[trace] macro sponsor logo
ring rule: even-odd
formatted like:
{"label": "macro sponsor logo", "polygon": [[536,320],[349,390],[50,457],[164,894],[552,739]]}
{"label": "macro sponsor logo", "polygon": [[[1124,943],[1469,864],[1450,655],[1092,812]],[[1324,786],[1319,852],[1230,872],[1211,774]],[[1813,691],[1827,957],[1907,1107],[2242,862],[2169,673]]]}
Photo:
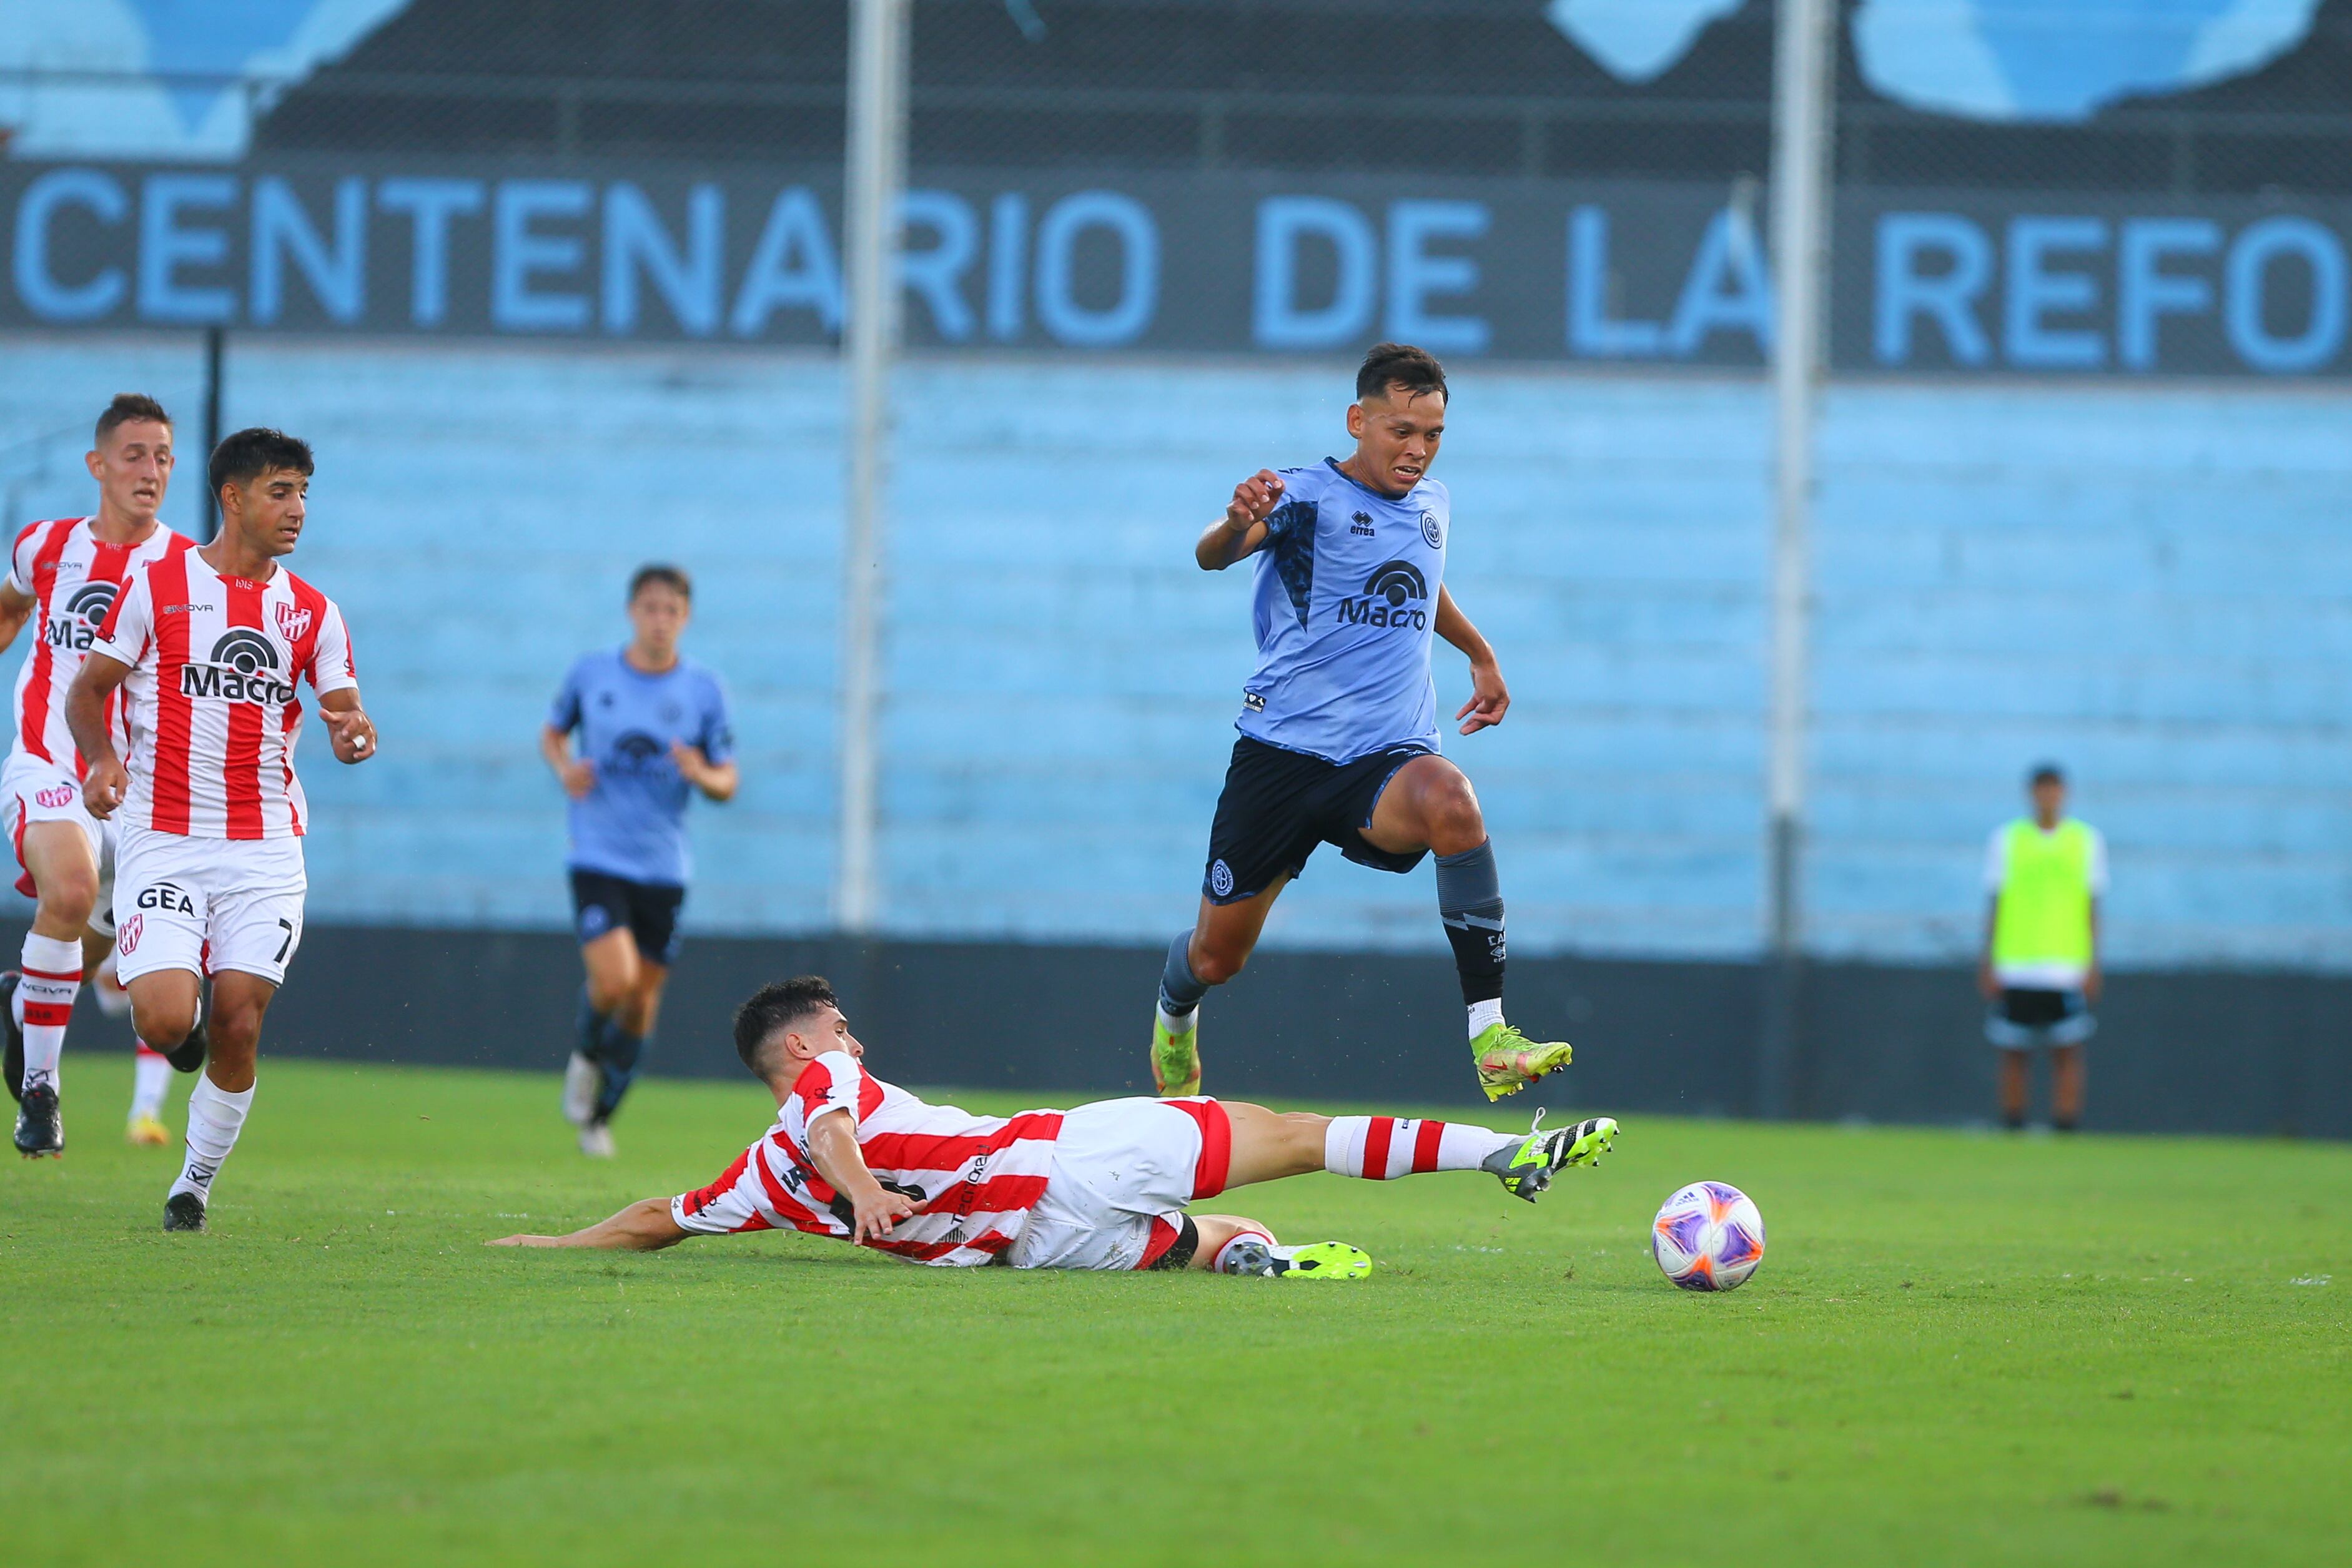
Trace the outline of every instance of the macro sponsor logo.
{"label": "macro sponsor logo", "polygon": [[185,696],[250,702],[262,705],[291,703],[297,695],[292,685],[277,677],[281,659],[275,643],[256,629],[232,628],[215,643],[206,664],[184,664],[181,673],[181,692]]}
{"label": "macro sponsor logo", "polygon": [[88,582],[73,593],[60,612],[51,616],[45,629],[46,641],[54,647],[78,652],[86,651],[91,644],[119,593],[119,585],[106,582]]}
{"label": "macro sponsor logo", "polygon": [[1360,595],[1339,599],[1335,608],[1339,623],[1404,630],[1425,630],[1429,624],[1426,605],[1429,596],[1426,579],[1413,563],[1399,559],[1381,564],[1367,578]]}
{"label": "macro sponsor logo", "polygon": [[606,758],[601,765],[606,771],[617,774],[642,775],[658,771],[667,759],[667,747],[656,737],[643,730],[625,730],[613,740]]}

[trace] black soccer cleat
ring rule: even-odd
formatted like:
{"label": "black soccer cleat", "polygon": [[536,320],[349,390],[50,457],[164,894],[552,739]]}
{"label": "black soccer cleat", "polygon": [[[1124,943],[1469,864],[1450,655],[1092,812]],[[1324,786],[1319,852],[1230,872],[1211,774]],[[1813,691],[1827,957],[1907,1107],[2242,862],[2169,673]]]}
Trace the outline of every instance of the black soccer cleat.
{"label": "black soccer cleat", "polygon": [[15,1018],[14,997],[23,976],[20,971],[12,969],[0,974],[0,1036],[5,1036],[5,1062],[0,1064],[7,1091],[13,1100],[22,1102],[25,1059],[23,1029]]}
{"label": "black soccer cleat", "polygon": [[162,1053],[174,1071],[184,1074],[195,1072],[203,1067],[208,1054],[208,1016],[200,1015],[194,1026],[185,1040],[178,1046]]}
{"label": "black soccer cleat", "polygon": [[15,1124],[14,1141],[16,1151],[26,1159],[60,1155],[65,1148],[58,1092],[46,1076],[26,1087]]}
{"label": "black soccer cleat", "polygon": [[180,1191],[168,1196],[164,1207],[163,1229],[167,1232],[205,1232],[207,1228],[205,1202],[193,1192]]}

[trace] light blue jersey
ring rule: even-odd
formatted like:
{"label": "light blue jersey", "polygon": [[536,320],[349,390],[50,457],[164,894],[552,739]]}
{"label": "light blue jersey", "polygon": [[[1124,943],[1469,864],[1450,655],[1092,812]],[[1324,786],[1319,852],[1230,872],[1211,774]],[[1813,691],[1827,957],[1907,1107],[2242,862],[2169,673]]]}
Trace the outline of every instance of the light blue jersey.
{"label": "light blue jersey", "polygon": [[1402,498],[1389,498],[1351,480],[1328,457],[1321,465],[1280,471],[1286,488],[1255,564],[1255,622],[1259,656],[1236,727],[1245,737],[1341,764],[1402,744],[1439,747],[1430,649],[1450,529],[1450,501],[1444,485],[1424,478]]}
{"label": "light blue jersey", "polygon": [[733,740],[726,693],[717,674],[684,656],[667,673],[650,675],[630,665],[619,649],[584,654],[572,665],[549,712],[549,727],[575,736],[575,753],[594,764],[596,783],[587,796],[569,803],[570,866],[646,883],[683,887],[691,871],[684,820],[690,788],[669,754],[673,740],[698,747],[714,766],[732,758]]}

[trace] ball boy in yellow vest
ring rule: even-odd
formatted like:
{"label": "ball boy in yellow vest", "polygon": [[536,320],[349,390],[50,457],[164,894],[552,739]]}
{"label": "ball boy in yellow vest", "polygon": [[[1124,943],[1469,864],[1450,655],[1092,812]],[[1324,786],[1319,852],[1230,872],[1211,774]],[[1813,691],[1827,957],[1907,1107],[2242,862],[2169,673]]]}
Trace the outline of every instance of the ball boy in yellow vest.
{"label": "ball boy in yellow vest", "polygon": [[2088,1007],[2099,998],[2102,979],[2097,953],[2099,902],[2107,889],[2105,841],[2095,828],[2064,815],[2066,784],[2059,768],[2046,764],[2032,770],[2029,786],[2033,812],[1994,830],[1989,845],[1985,881],[1990,900],[1979,985],[1990,1004],[1986,1036],[2000,1051],[2000,1094],[2004,1121],[2012,1129],[2023,1127],[2029,1105],[2031,1051],[2047,1045],[2053,1060],[2053,1124],[2062,1132],[2079,1125],[2084,1092],[2084,1043],[2096,1028]]}

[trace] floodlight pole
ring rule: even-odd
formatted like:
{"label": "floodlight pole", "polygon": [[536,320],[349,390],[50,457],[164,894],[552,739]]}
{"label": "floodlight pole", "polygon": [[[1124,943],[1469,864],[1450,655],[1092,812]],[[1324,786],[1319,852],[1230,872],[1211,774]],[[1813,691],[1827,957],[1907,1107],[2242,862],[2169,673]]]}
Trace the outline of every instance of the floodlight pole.
{"label": "floodlight pole", "polygon": [[898,214],[906,179],[909,0],[851,0],[847,151],[845,170],[846,290],[843,364],[845,387],[845,523],[843,538],[838,835],[835,917],[843,932],[862,936],[873,931],[879,914],[877,865],[877,719],[889,376],[898,340]]}
{"label": "floodlight pole", "polygon": [[1771,370],[1775,418],[1775,508],[1770,602],[1770,723],[1768,783],[1769,937],[1755,1103],[1759,1115],[1777,1117],[1790,1113],[1803,946],[1801,889],[1806,771],[1808,632],[1811,606],[1810,538],[1814,491],[1814,425],[1823,372],[1838,0],[1778,0],[1769,204],[1777,309]]}

